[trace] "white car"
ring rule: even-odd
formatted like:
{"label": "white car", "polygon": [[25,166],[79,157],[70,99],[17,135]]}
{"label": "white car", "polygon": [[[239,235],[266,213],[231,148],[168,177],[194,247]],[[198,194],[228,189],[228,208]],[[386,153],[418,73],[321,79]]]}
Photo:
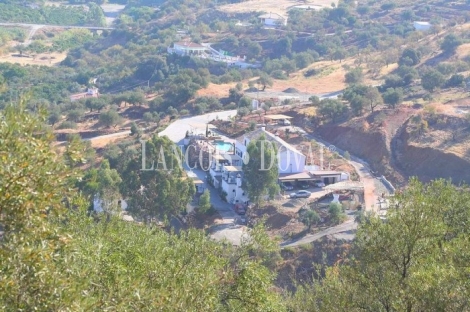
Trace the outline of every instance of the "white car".
{"label": "white car", "polygon": [[305,190],[301,190],[295,193],[291,193],[290,195],[290,198],[309,198],[311,194],[311,192]]}
{"label": "white car", "polygon": [[320,181],[314,181],[313,184],[315,187],[321,187],[319,188],[325,187],[325,183],[324,183]]}

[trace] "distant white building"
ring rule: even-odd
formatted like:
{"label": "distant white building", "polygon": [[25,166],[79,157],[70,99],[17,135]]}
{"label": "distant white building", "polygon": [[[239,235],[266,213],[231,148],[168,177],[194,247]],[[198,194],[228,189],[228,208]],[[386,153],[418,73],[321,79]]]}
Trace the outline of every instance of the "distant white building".
{"label": "distant white building", "polygon": [[72,102],[78,100],[85,98],[93,97],[96,98],[100,96],[98,88],[94,87],[93,88],[89,88],[88,87],[87,92],[82,93],[74,94],[70,96],[70,99]]}
{"label": "distant white building", "polygon": [[265,26],[274,26],[274,27],[278,26],[287,25],[287,18],[280,15],[276,13],[267,13],[269,14],[265,14],[258,16],[258,17]]}
{"label": "distant white building", "polygon": [[170,46],[168,49],[168,53],[175,53],[179,55],[202,55],[209,50],[206,46],[200,44],[187,41],[188,42],[178,42],[174,43],[172,49]]}
{"label": "distant white building", "polygon": [[428,31],[430,30],[432,26],[429,22],[419,21],[415,21],[413,24],[415,30],[420,31]]}

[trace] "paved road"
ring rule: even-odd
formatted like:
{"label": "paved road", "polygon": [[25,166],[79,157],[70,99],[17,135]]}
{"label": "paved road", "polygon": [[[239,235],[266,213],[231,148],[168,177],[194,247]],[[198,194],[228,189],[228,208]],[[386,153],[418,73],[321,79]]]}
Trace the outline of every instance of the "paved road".
{"label": "paved road", "polygon": [[[225,111],[217,112],[201,115],[183,118],[176,120],[171,124],[163,131],[159,133],[159,136],[163,136],[165,135],[172,141],[180,145],[185,136],[187,131],[195,133],[199,133],[205,135],[205,132],[207,123],[217,118],[223,120],[227,120],[231,117],[236,116],[236,110]],[[213,128],[210,124],[208,128]]]}
{"label": "paved road", "polygon": [[[179,145],[181,145],[186,135],[186,131],[197,133],[205,134],[206,126],[208,122],[217,118],[222,120],[226,120],[236,115],[236,110],[217,112],[185,118],[176,120],[163,131],[159,133],[159,136],[167,136],[170,140]],[[216,191],[206,183],[206,172],[202,170],[192,170],[200,180],[204,181],[205,187],[211,191],[211,202],[220,214],[225,223],[232,223],[236,220],[237,216],[228,203],[222,201]],[[184,169],[189,171],[189,167]]]}
{"label": "paved road", "polygon": [[[303,103],[310,103],[309,98],[312,96],[317,96],[321,99],[330,98],[337,98],[341,93],[342,95],[343,90],[341,90],[325,93],[318,94],[314,93],[299,92],[295,93],[290,93],[278,91],[264,90],[266,91],[245,92],[245,95],[249,97],[254,99],[263,98],[279,98],[280,100],[291,99],[297,100]],[[283,107],[288,107],[284,105]]]}
{"label": "paved road", "polygon": [[[376,211],[376,199],[382,194],[375,194],[375,182],[376,178],[372,174],[369,165],[364,161],[358,158],[351,155],[351,159],[347,161],[354,167],[360,178],[360,180],[364,186],[364,191],[365,211]],[[329,143],[311,134],[305,134],[309,140],[314,140],[320,144],[327,148],[333,149],[340,154],[344,154],[344,151]],[[302,130],[301,128],[295,127],[298,129]]]}
{"label": "paved road", "polygon": [[0,23],[0,26],[11,27],[19,27],[30,28],[30,30],[26,39],[24,42],[19,44],[20,45],[27,46],[32,43],[32,39],[36,32],[40,29],[44,27],[53,28],[76,29],[102,30],[111,30],[115,28],[109,27],[104,27],[84,26],[56,25],[40,24],[18,23]]}
{"label": "paved road", "polygon": [[44,27],[53,28],[77,29],[81,29],[100,30],[111,30],[116,29],[112,27],[90,26],[66,25],[60,25],[42,24],[20,23],[10,23],[0,22],[0,26],[13,27],[36,27],[40,28]]}

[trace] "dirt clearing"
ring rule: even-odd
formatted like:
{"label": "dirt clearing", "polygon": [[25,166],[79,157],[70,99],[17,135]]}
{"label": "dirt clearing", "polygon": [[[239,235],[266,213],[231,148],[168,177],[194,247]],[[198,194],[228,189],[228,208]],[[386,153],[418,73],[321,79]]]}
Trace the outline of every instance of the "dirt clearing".
{"label": "dirt clearing", "polygon": [[280,0],[276,1],[272,0],[252,0],[238,3],[224,5],[217,7],[221,11],[231,13],[263,12],[268,12],[275,13],[279,14],[283,16],[287,16],[287,11],[292,8],[296,6],[302,6],[302,7],[310,5],[315,8],[320,7],[327,7],[331,8],[332,3],[338,4],[337,0],[332,1],[330,0],[301,1],[297,0]]}
{"label": "dirt clearing", "polygon": [[21,56],[20,57],[18,53],[14,53],[5,55],[0,55],[0,62],[4,62],[23,65],[36,65],[51,66],[55,66],[64,60],[67,56],[67,52],[60,53],[56,52],[54,53],[50,53],[38,54],[33,57],[29,57]]}

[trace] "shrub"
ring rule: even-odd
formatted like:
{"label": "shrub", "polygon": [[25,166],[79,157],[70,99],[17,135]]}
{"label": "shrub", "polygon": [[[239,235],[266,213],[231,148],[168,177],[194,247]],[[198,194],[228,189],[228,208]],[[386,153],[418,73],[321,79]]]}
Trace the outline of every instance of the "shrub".
{"label": "shrub", "polygon": [[77,128],[77,124],[75,122],[69,121],[65,121],[61,123],[57,128],[58,129],[75,129]]}
{"label": "shrub", "polygon": [[329,211],[330,217],[332,222],[336,224],[340,223],[344,218],[345,216],[344,214],[342,205],[339,203],[330,203],[329,207]]}
{"label": "shrub", "polygon": [[304,75],[305,77],[309,77],[314,76],[319,74],[321,72],[317,69],[310,69],[306,71],[305,71]]}

